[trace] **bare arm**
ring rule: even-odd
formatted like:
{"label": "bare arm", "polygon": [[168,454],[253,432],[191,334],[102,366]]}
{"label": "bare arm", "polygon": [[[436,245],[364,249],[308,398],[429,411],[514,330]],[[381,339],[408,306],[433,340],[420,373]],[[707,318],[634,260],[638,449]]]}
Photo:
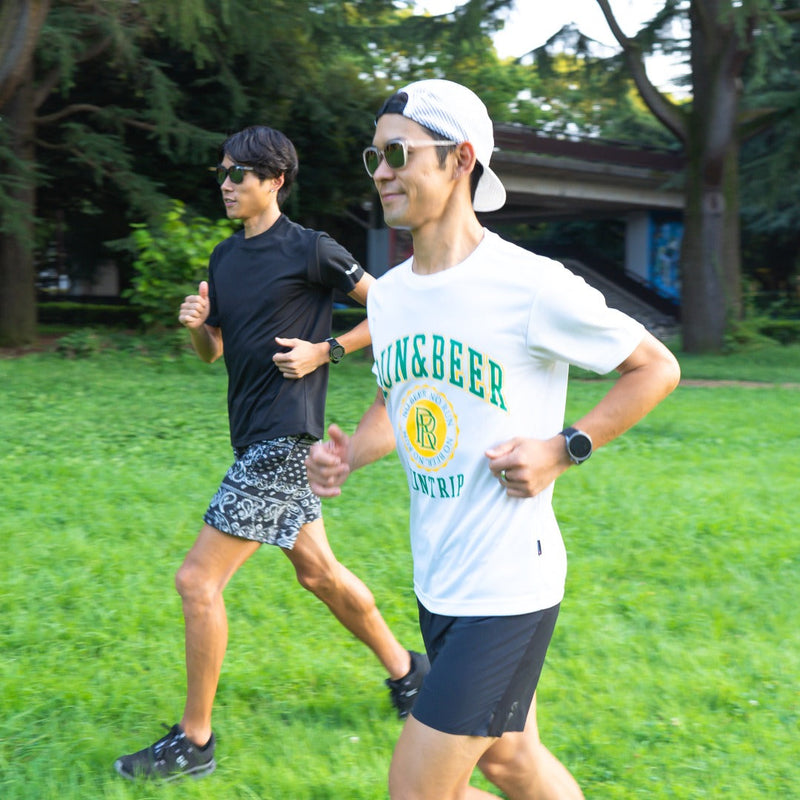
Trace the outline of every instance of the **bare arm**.
{"label": "bare arm", "polygon": [[199,357],[207,363],[211,363],[221,356],[223,352],[223,341],[220,329],[206,324],[210,309],[210,305],[208,297],[208,285],[207,281],[202,281],[199,286],[197,295],[190,295],[185,298],[180,308],[178,320],[189,330],[193,346]]}
{"label": "bare arm", "polygon": [[[593,442],[594,449],[601,447],[620,435],[645,416],[677,386],[680,378],[680,370],[677,360],[665,346],[648,332],[634,351],[616,370],[621,374],[608,392],[593,409],[572,424],[576,427],[588,433]],[[557,435],[545,441],[518,437],[487,451],[490,470],[506,485],[508,496],[529,497],[538,494],[572,465],[567,453],[563,436]]]}
{"label": "bare arm", "polygon": [[[326,342],[314,343],[301,339],[276,337],[276,341],[281,347],[291,348],[286,352],[274,354],[273,361],[287,379],[297,379],[312,372],[329,361],[330,345]],[[336,337],[337,341],[343,346],[347,354],[360,350],[370,344],[371,340],[367,321],[365,318],[351,330]],[[365,273],[348,295],[365,306],[369,288],[375,279],[369,273]]]}
{"label": "bare arm", "polygon": [[629,357],[616,368],[620,376],[609,391],[593,409],[574,423],[575,427],[585,431],[591,436],[595,448],[600,447],[618,437],[646,415],[677,387],[680,377],[680,368],[676,359],[664,345],[647,332],[644,339]]}
{"label": "bare arm", "polygon": [[328,428],[329,437],[328,441],[313,445],[305,462],[312,491],[322,497],[332,497],[340,494],[342,486],[352,471],[378,460],[394,450],[395,442],[391,424],[387,413],[383,396],[379,389],[375,400],[362,418],[352,436],[347,436],[334,424]]}

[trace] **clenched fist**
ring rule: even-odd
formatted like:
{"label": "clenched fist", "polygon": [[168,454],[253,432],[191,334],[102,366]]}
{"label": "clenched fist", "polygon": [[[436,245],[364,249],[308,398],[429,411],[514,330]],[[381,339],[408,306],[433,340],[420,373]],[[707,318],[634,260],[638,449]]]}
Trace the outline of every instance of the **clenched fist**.
{"label": "clenched fist", "polygon": [[210,309],[210,305],[208,297],[208,283],[205,281],[201,281],[198,288],[198,295],[190,295],[186,297],[181,305],[178,318],[180,323],[186,327],[192,329],[198,329],[203,325],[208,317]]}

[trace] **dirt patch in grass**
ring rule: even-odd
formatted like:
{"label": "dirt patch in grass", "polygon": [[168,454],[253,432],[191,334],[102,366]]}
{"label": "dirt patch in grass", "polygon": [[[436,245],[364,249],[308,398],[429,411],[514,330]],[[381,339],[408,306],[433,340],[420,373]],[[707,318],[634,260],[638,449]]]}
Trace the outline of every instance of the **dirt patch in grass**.
{"label": "dirt patch in grass", "polygon": [[46,352],[54,350],[57,342],[64,334],[49,334],[40,336],[33,342],[29,344],[6,347],[0,347],[0,359],[8,359],[21,357],[36,353]]}

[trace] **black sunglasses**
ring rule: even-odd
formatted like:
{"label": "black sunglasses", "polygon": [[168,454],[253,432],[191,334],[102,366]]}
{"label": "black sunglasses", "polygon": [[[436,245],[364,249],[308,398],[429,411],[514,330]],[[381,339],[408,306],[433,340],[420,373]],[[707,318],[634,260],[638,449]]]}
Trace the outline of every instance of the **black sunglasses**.
{"label": "black sunglasses", "polygon": [[363,151],[363,161],[367,172],[372,178],[380,165],[381,161],[385,159],[388,166],[394,170],[404,168],[407,164],[408,159],[409,147],[413,148],[425,146],[445,146],[458,144],[451,140],[428,140],[412,142],[401,139],[389,140],[383,149],[373,146],[366,147]]}
{"label": "black sunglasses", "polygon": [[210,167],[209,170],[215,172],[217,183],[221,186],[229,176],[232,183],[239,184],[243,182],[246,171],[255,171],[255,167],[233,164],[227,168],[220,164],[215,167]]}

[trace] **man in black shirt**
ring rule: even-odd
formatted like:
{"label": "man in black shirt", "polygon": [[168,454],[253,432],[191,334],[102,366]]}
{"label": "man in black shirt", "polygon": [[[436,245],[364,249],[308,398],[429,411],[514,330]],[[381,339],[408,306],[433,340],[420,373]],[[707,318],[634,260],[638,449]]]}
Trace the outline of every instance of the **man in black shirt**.
{"label": "man in black shirt", "polygon": [[279,209],[297,175],[297,157],[292,143],[280,132],[260,125],[230,136],[221,148],[222,159],[216,170],[228,218],[242,220],[244,228],[219,244],[210,257],[208,281],[201,282],[197,294],[185,297],[178,319],[188,330],[199,358],[212,363],[224,353],[228,379],[229,425],[235,460],[206,511],[203,527],[175,578],[185,617],[187,696],[182,719],[163,738],[144,750],[118,758],[114,767],[124,778],[200,776],[213,772],[215,742],[211,727],[212,708],[227,642],[227,622],[222,594],[230,578],[262,544],[279,545],[293,564],[299,583],[319,597],[347,629],[370,647],[387,670],[392,700],[401,718],[408,714],[428,666],[426,656],[403,649],[386,625],[367,586],[335,559],[326,537],[319,500],[309,488],[304,461],[312,442],[322,438],[329,363],[370,343],[366,320],[337,340],[330,338],[333,292],[338,289],[364,304],[372,279],[343,247],[325,234],[305,228],[289,220]]}

